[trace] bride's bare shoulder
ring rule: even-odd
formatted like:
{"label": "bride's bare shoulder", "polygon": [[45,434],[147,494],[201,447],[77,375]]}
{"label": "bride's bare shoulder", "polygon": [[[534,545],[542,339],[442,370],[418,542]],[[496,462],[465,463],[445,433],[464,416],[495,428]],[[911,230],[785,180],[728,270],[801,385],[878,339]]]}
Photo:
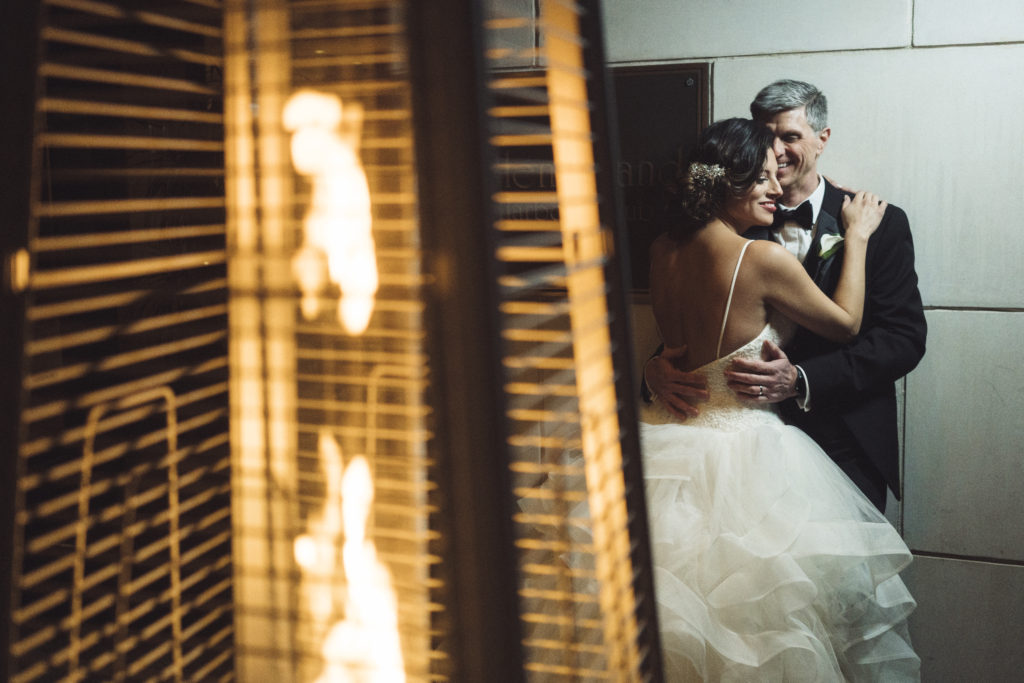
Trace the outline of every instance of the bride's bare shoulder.
{"label": "bride's bare shoulder", "polygon": [[782,245],[770,240],[753,240],[747,251],[747,258],[753,266],[770,269],[784,268],[793,265],[800,265],[798,260]]}
{"label": "bride's bare shoulder", "polygon": [[762,257],[766,258],[773,257],[779,253],[788,253],[782,245],[774,241],[765,239],[752,240],[747,252],[749,254],[756,257]]}

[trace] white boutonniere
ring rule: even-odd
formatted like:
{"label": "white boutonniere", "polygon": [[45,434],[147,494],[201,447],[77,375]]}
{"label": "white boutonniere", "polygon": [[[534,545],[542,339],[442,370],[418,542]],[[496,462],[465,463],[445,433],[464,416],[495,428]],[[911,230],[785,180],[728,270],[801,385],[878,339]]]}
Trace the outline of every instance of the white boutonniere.
{"label": "white boutonniere", "polygon": [[838,234],[827,234],[822,236],[820,244],[819,258],[823,260],[828,258],[837,252],[845,238]]}

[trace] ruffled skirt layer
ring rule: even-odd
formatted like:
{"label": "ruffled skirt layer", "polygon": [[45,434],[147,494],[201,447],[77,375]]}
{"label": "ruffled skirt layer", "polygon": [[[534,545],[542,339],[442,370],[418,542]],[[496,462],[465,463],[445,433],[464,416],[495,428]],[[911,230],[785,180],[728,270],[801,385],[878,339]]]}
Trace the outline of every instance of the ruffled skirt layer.
{"label": "ruffled skirt layer", "polygon": [[663,657],[668,681],[918,681],[920,663],[910,644],[905,621],[916,604],[897,574],[912,558],[900,535],[807,435],[795,428],[772,423],[736,432],[674,424],[641,424],[641,440]]}

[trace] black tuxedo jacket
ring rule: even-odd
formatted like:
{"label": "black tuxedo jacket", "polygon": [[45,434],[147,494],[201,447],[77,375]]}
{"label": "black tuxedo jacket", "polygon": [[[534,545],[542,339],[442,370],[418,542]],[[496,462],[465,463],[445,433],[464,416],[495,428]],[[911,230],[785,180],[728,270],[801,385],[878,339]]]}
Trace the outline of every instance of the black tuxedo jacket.
{"label": "black tuxedo jacket", "polygon": [[[913,244],[907,216],[899,207],[889,205],[880,225],[869,241],[866,259],[866,299],[860,334],[849,344],[836,344],[801,328],[785,349],[789,359],[804,370],[810,389],[812,411],[802,411],[793,400],[784,401],[781,407],[786,421],[811,433],[819,432],[838,417],[852,435],[863,454],[879,471],[898,499],[901,495],[895,381],[909,372],[918,364],[925,351],[926,325],[914,262]],[[817,232],[803,265],[814,281],[829,297],[835,291],[842,265],[842,248],[825,260],[819,259],[820,241],[824,234],[844,234],[841,212],[844,192],[826,182],[825,194],[817,225]],[[744,234],[750,239],[771,238],[770,228],[757,227]]]}

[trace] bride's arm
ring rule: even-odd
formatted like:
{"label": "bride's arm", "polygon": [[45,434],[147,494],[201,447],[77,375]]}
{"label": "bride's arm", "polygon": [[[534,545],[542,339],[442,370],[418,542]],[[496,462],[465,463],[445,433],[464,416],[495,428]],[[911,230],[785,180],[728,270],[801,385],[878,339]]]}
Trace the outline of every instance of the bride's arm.
{"label": "bride's arm", "polygon": [[887,204],[871,193],[859,192],[851,201],[848,196],[844,201],[843,218],[846,229],[844,240],[844,257],[841,275],[832,301],[817,287],[797,260],[786,250],[771,243],[765,243],[758,253],[765,301],[798,324],[832,341],[843,342],[849,341],[859,332],[863,313],[865,282],[865,259],[868,240],[879,224]]}

